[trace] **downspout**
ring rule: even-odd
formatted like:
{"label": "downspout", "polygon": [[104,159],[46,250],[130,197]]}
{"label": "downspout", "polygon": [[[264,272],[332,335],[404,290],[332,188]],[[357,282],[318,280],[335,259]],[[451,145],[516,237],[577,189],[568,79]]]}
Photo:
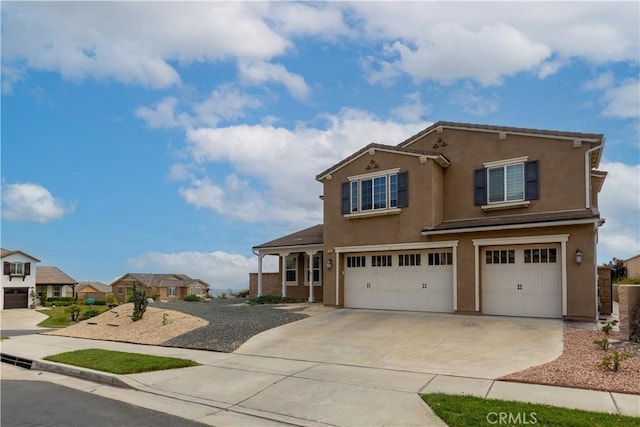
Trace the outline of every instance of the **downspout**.
{"label": "downspout", "polygon": [[[585,205],[586,209],[591,208],[591,199],[590,176],[590,157],[591,153],[603,148],[604,140],[601,144],[586,151],[585,154]],[[596,322],[599,317],[599,307],[598,284],[597,253],[597,242],[594,240],[594,249],[593,253],[594,259],[595,279],[594,283],[595,301],[595,308]],[[597,239],[597,228],[596,231],[596,235],[595,239]]]}
{"label": "downspout", "polygon": [[591,197],[590,192],[591,194],[590,183],[590,154],[595,151],[601,149],[605,143],[599,145],[590,149],[585,152],[585,198],[586,204],[585,206],[588,210],[591,206]]}

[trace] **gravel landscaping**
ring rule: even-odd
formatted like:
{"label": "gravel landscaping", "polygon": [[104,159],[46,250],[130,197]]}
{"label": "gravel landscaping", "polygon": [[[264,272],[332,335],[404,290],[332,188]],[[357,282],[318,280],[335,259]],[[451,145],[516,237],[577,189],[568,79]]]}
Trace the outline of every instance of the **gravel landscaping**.
{"label": "gravel landscaping", "polygon": [[268,305],[247,305],[245,299],[217,299],[207,302],[196,302],[174,301],[164,303],[158,302],[149,306],[178,311],[207,320],[209,324],[164,342],[162,346],[179,347],[227,352],[233,352],[251,337],[261,332],[308,317],[306,314],[298,313]]}
{"label": "gravel landscaping", "polygon": [[[624,341],[613,344],[607,353],[606,353],[592,341],[603,338],[603,333],[598,331],[566,328],[564,332],[564,350],[562,355],[554,361],[505,376],[499,379],[520,382],[542,384],[625,393],[640,394],[640,345]],[[627,352],[635,356],[623,361],[618,372],[609,371],[599,366],[606,354],[610,354],[615,350]],[[613,340],[617,338],[617,333],[612,333],[609,338]]]}

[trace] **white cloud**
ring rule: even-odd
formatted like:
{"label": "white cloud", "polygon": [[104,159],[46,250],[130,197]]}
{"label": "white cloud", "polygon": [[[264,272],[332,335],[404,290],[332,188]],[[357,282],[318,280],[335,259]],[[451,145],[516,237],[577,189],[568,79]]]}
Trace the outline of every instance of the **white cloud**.
{"label": "white cloud", "polygon": [[292,36],[312,36],[324,39],[334,39],[340,36],[349,34],[352,32],[344,22],[343,15],[340,5],[329,2],[319,3],[281,2],[276,2],[272,4],[272,9],[269,19],[280,32]]}
{"label": "white cloud", "polygon": [[495,112],[498,108],[498,104],[495,100],[484,98],[476,94],[476,90],[471,83],[467,82],[462,88],[453,90],[450,96],[449,101],[450,104],[462,107],[462,110],[468,113],[478,116],[484,116]]}
{"label": "white cloud", "polygon": [[[553,13],[549,13],[549,4],[542,2],[500,2],[496,3],[478,2],[415,2],[403,3],[401,8],[390,2],[351,2],[346,5],[353,22],[358,22],[363,38],[381,43],[383,47],[377,58],[367,57],[365,70],[373,82],[385,81],[400,70],[417,80],[432,79],[446,83],[462,78],[477,81],[484,85],[500,83],[504,77],[525,71],[534,71],[541,79],[554,73],[575,58],[599,65],[617,61],[632,61],[637,63],[640,37],[637,22],[639,7],[637,2],[569,2],[553,4]],[[401,57],[389,60],[389,46]]]}
{"label": "white cloud", "polygon": [[291,43],[278,34],[265,22],[270,10],[268,3],[220,2],[39,2],[3,3],[3,61],[21,62],[30,68],[58,72],[68,79],[109,78],[124,83],[161,88],[180,84],[181,79],[172,63],[181,63],[217,61],[235,57],[265,59],[283,54]]}
{"label": "white cloud", "polygon": [[419,92],[415,92],[405,96],[402,104],[392,109],[391,113],[393,117],[405,122],[411,122],[415,123],[418,122],[425,117],[425,115],[429,113],[429,109],[421,100],[421,96]]}
{"label": "white cloud", "polygon": [[298,99],[304,99],[309,96],[310,90],[303,77],[297,74],[289,72],[285,67],[280,64],[272,64],[265,61],[252,60],[250,61],[240,61],[238,65],[241,80],[245,83],[255,85],[259,85],[264,83],[273,82],[279,83],[285,86],[292,96]]}
{"label": "white cloud", "polygon": [[[128,260],[127,264],[133,268],[142,269],[146,271],[154,271],[160,273],[177,273],[186,274],[195,279],[201,279],[209,283],[212,288],[219,289],[248,289],[249,281],[249,272],[257,272],[257,257],[248,257],[238,254],[219,251],[212,252],[186,252],[164,253],[154,252],[146,253]],[[263,271],[277,271],[277,257],[264,257],[263,262]]]}
{"label": "white cloud", "polygon": [[606,104],[602,114],[607,117],[628,118],[636,118],[640,117],[640,82],[637,80],[628,80],[623,82],[618,86],[606,90],[603,96],[603,100]]}
{"label": "white cloud", "polygon": [[193,119],[188,114],[176,112],[178,101],[175,97],[167,97],[157,103],[152,107],[141,106],[136,109],[135,114],[138,117],[146,121],[147,125],[152,128],[163,128],[184,127],[192,125]]}
{"label": "white cloud", "polygon": [[[193,129],[187,129],[188,150],[194,162],[201,167],[227,162],[233,165],[234,172],[223,178],[215,178],[197,171],[178,192],[185,200],[196,207],[208,209],[225,216],[249,222],[266,222],[271,221],[299,226],[315,224],[322,221],[322,206],[319,196],[322,192],[322,185],[314,180],[316,174],[373,141],[381,143],[395,144],[426,126],[422,121],[401,122],[380,120],[368,112],[345,108],[339,114],[322,116],[326,127],[313,127],[301,124],[292,130],[265,124]],[[178,171],[185,177],[183,169]]]}
{"label": "white cloud", "polygon": [[599,168],[609,172],[599,198],[599,205],[602,217],[606,219],[604,226],[600,228],[599,236],[598,262],[603,263],[614,257],[625,259],[640,252],[640,164],[630,165],[618,162],[602,162]]}
{"label": "white cloud", "polygon": [[605,72],[597,77],[584,83],[583,88],[590,91],[602,91],[602,96],[600,101],[603,106],[602,115],[606,117],[627,118],[636,118],[640,117],[640,81],[636,79],[627,79],[619,83],[615,81],[615,77],[612,72]]}
{"label": "white cloud", "polygon": [[51,220],[62,218],[66,214],[73,212],[74,207],[57,198],[53,197],[49,191],[41,185],[30,183],[14,183],[16,184],[2,184],[2,218],[9,221],[26,222],[34,222],[45,223]]}

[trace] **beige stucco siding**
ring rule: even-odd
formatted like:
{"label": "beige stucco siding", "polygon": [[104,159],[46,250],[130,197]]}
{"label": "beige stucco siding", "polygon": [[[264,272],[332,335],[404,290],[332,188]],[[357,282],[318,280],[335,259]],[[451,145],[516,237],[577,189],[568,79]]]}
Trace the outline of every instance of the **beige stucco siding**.
{"label": "beige stucco siding", "polygon": [[[444,220],[464,219],[485,216],[497,216],[507,214],[544,212],[585,208],[584,163],[584,152],[591,147],[590,143],[583,143],[581,147],[574,149],[572,140],[564,140],[508,134],[505,140],[500,140],[497,133],[444,129],[442,134],[431,133],[411,144],[409,148],[423,150],[433,150],[434,144],[439,137],[447,142],[447,146],[440,146],[436,149],[450,160],[451,164],[444,172]],[[530,161],[539,160],[539,177],[540,199],[532,201],[529,207],[512,210],[508,212],[503,211],[483,212],[479,206],[474,206],[473,191],[473,171],[482,167],[485,162],[497,161],[521,157],[526,155]]]}

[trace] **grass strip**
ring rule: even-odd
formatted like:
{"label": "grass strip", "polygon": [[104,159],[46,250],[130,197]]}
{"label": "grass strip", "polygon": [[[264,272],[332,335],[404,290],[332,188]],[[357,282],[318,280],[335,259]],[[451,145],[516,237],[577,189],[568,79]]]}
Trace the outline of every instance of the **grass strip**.
{"label": "grass strip", "polygon": [[505,426],[512,426],[533,425],[537,427],[549,426],[558,427],[613,427],[640,426],[640,418],[565,408],[542,404],[537,404],[481,398],[472,396],[450,395],[437,393],[422,395],[422,399],[432,408],[435,413],[451,427]]}
{"label": "grass strip", "polygon": [[[38,324],[37,326],[51,328],[63,328],[71,325],[70,318],[71,315],[66,306],[61,307],[52,307],[51,309],[41,310],[36,310],[48,316],[48,318]],[[80,317],[83,321],[86,317],[85,315],[88,310],[93,310],[95,315],[99,315],[109,310],[108,306],[92,306],[85,306]]]}
{"label": "grass strip", "polygon": [[195,366],[199,364],[191,360],[185,359],[140,354],[99,349],[86,349],[62,353],[45,357],[46,360],[116,374],[129,374],[186,367]]}

